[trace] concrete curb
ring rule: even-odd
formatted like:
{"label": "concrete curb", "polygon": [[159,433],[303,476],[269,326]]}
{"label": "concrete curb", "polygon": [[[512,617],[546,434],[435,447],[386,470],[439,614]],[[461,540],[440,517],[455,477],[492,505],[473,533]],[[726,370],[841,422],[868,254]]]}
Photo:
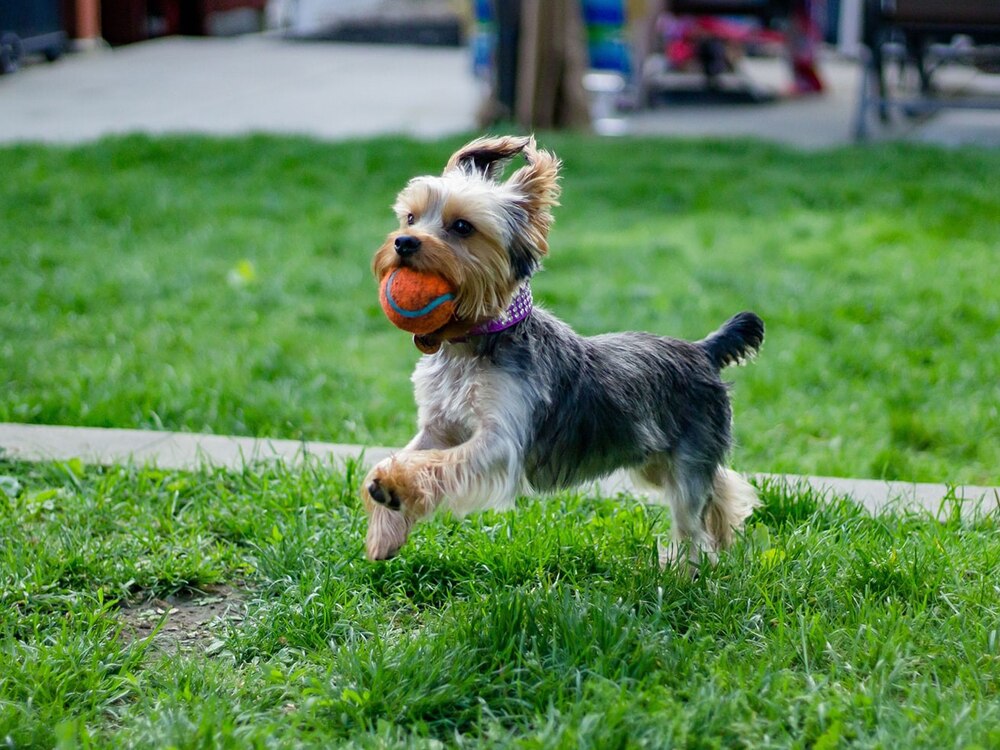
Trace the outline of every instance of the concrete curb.
{"label": "concrete curb", "polygon": [[216,435],[137,430],[0,423],[0,451],[4,457],[26,461],[59,461],[77,458],[88,464],[107,465],[125,464],[152,465],[165,469],[189,470],[206,465],[229,468],[238,468],[250,463],[275,460],[290,462],[300,461],[309,456],[333,462],[340,462],[363,457],[366,463],[373,463],[391,454],[391,449],[374,447],[277,439],[261,439]]}
{"label": "concrete curb", "polygon": [[[77,459],[89,464],[108,465],[124,464],[153,465],[165,469],[187,470],[205,466],[237,468],[259,461],[299,462],[310,456],[336,465],[350,460],[360,460],[370,465],[392,454],[397,449],[344,444],[136,430],[0,423],[0,457],[21,461],[61,461]],[[794,475],[756,474],[756,480],[781,483],[793,488],[809,488],[825,496],[850,498],[874,513],[888,508],[922,510],[938,515],[948,511],[950,499],[962,500],[964,512],[992,512],[1000,508],[1000,487],[966,486]],[[646,496],[648,492],[634,485],[626,473],[620,472],[585,489],[594,494],[613,496],[619,493]]]}

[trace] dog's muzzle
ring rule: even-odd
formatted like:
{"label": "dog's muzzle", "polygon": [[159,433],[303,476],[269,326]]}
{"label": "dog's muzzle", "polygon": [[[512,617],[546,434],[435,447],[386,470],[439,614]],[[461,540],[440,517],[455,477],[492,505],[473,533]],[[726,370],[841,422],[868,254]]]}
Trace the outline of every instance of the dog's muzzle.
{"label": "dog's muzzle", "polygon": [[397,237],[394,242],[394,247],[397,254],[401,257],[405,258],[411,256],[419,250],[421,245],[420,239],[411,235],[402,235]]}

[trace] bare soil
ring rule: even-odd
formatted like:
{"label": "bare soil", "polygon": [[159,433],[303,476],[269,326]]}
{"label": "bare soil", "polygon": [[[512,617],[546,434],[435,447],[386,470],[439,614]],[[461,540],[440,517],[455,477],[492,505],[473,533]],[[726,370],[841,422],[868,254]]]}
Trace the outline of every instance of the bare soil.
{"label": "bare soil", "polygon": [[217,633],[221,625],[239,623],[244,618],[246,593],[227,586],[207,586],[200,590],[163,598],[157,598],[122,608],[121,615],[126,624],[125,636],[141,641],[153,635],[152,647],[158,651],[172,653],[194,651],[210,653],[217,647],[222,647]]}

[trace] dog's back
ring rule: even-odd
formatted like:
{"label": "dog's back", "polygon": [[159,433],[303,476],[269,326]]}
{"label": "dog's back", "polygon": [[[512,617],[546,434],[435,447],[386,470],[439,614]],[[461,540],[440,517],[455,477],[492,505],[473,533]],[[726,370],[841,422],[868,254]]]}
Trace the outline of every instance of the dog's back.
{"label": "dog's back", "polygon": [[606,475],[618,469],[642,466],[652,455],[672,454],[679,450],[713,464],[722,462],[729,448],[731,415],[727,388],[719,376],[719,357],[732,357],[739,334],[730,331],[706,344],[634,332],[582,337],[546,311],[536,310],[530,319],[511,331],[492,337],[484,355],[532,394],[535,412],[529,424],[524,447],[524,477],[536,490],[553,490]]}

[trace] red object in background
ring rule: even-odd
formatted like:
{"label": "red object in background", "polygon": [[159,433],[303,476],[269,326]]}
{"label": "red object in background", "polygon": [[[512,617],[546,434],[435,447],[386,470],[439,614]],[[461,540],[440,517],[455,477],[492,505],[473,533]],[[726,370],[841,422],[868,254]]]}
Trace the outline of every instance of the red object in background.
{"label": "red object in background", "polygon": [[144,40],[149,38],[148,6],[146,0],[102,0],[101,7],[101,35],[109,43],[113,45],[125,44]]}
{"label": "red object in background", "polygon": [[822,93],[825,88],[816,68],[817,50],[822,36],[811,14],[808,2],[795,3],[790,21],[788,36],[788,46],[793,78],[791,94],[797,95]]}
{"label": "red object in background", "polygon": [[209,20],[212,15],[240,9],[251,9],[262,15],[268,0],[101,0],[101,20],[103,37],[112,45],[125,44],[161,36],[178,34],[200,36],[209,34]]}
{"label": "red object in background", "polygon": [[682,69],[699,61],[699,45],[709,39],[736,45],[763,45],[784,44],[785,38],[781,33],[769,29],[716,16],[694,15],[688,16],[667,16],[661,28],[665,41],[665,54],[672,67]]}
{"label": "red object in background", "polygon": [[736,59],[750,47],[780,46],[785,49],[791,70],[792,82],[789,94],[796,95],[822,93],[825,87],[817,69],[817,51],[822,35],[813,18],[810,0],[796,0],[791,6],[784,32],[777,31],[759,23],[743,21],[733,17],[696,13],[675,16],[666,14],[660,18],[659,29],[664,41],[664,53],[671,68],[677,71],[699,66],[710,77],[734,68]]}

